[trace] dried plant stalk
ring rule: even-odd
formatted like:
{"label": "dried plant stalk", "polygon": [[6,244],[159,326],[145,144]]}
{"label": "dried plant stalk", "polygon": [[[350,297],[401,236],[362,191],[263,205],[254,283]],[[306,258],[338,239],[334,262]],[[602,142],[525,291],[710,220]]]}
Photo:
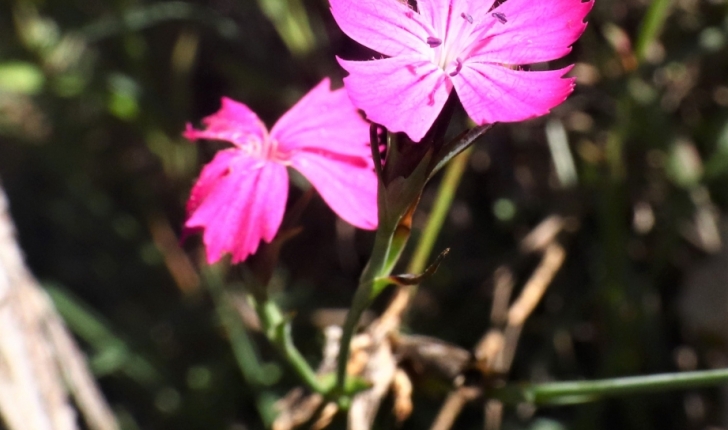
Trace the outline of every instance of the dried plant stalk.
{"label": "dried plant stalk", "polygon": [[482,395],[482,390],[478,387],[471,387],[463,386],[450,393],[430,430],[448,430],[452,428],[455,421],[462,410],[465,404],[478,398]]}
{"label": "dried plant stalk", "polygon": [[521,326],[532,312],[540,301],[554,277],[560,268],[565,258],[565,250],[557,243],[551,243],[546,248],[542,262],[531,277],[518,298],[511,306],[508,312],[508,325],[513,326]]}
{"label": "dried plant stalk", "polygon": [[7,198],[0,186],[0,326],[3,330],[0,334],[0,417],[8,430],[78,430],[76,413],[71,401],[72,395],[89,428],[93,430],[117,430],[118,425],[111,411],[96,385],[83,356],[55,310],[50,300],[25,266],[21,251],[16,241],[14,228],[9,214]]}

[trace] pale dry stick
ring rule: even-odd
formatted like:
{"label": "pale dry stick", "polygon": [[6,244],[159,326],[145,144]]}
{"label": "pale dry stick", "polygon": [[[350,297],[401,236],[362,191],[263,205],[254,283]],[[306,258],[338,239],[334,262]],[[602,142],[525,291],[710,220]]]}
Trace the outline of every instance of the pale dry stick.
{"label": "pale dry stick", "polygon": [[150,217],[148,224],[152,239],[156,247],[162,255],[166,266],[169,272],[179,289],[186,294],[190,294],[199,290],[200,282],[200,278],[191,261],[180,245],[180,241],[177,237],[168,219],[160,214]]}
{"label": "pale dry stick", "polygon": [[503,335],[504,339],[503,346],[494,363],[494,371],[499,374],[503,375],[510,371],[511,365],[514,358],[522,330],[522,326],[509,326],[504,329]]}
{"label": "pale dry stick", "polygon": [[330,402],[323,407],[316,422],[312,425],[311,430],[322,430],[330,425],[333,419],[338,412],[338,407],[335,402]]}
{"label": "pale dry stick", "polygon": [[[6,302],[0,310],[0,325],[2,329],[0,341],[0,416],[9,430],[53,430],[52,416],[59,413],[50,411],[48,403],[42,395],[39,382],[32,362],[29,358],[30,354],[28,342],[28,338],[24,335],[24,324],[15,304],[15,299],[7,293],[8,279],[3,272],[4,268],[0,267],[0,295]],[[71,418],[65,428],[73,428],[73,422]],[[66,415],[67,408],[63,408],[62,415]]]}
{"label": "pale dry stick", "polygon": [[[105,401],[103,395],[89,371],[85,357],[66,328],[60,316],[54,312],[49,298],[43,293],[42,299],[45,304],[46,314],[46,329],[55,349],[57,362],[60,366],[69,389],[90,428],[98,430],[112,430],[118,428],[115,418]],[[35,293],[42,293],[39,289]]]}
{"label": "pale dry stick", "polygon": [[522,326],[525,321],[535,308],[545,293],[547,288],[562,265],[565,258],[565,252],[562,246],[555,242],[547,245],[542,261],[533,274],[525,286],[517,300],[511,306],[508,313],[508,326]]}
{"label": "pale dry stick", "polygon": [[290,391],[282,398],[276,402],[275,408],[280,412],[276,418],[272,426],[272,430],[291,430],[311,420],[315,413],[322,407],[324,400],[323,395],[316,393],[306,394],[303,388],[297,387]]}
{"label": "pale dry stick", "polygon": [[559,233],[570,225],[575,223],[573,219],[567,218],[555,214],[551,215],[541,222],[522,239],[520,244],[520,248],[523,253],[528,253],[544,251],[548,245],[552,244]]}
{"label": "pale dry stick", "polygon": [[18,292],[16,305],[21,315],[24,325],[23,329],[31,358],[34,362],[34,368],[41,392],[47,402],[48,408],[52,413],[52,424],[54,428],[71,428],[75,427],[76,412],[68,400],[68,396],[62,381],[62,375],[56,361],[55,352],[51,343],[45,326],[44,303],[41,299],[43,292],[33,284],[34,280],[29,278],[22,282],[16,283],[16,287]]}
{"label": "pale dry stick", "polygon": [[[0,416],[9,430],[19,430],[52,429],[52,411],[48,410],[48,404],[42,394],[40,382],[30,359],[30,338],[25,336],[25,324],[22,309],[18,309],[18,297],[20,293],[17,287],[19,282],[27,282],[25,275],[22,255],[15,241],[15,233],[4,192],[0,189],[0,303],[0,325],[2,332],[0,339]],[[62,408],[62,415],[67,415],[68,408]],[[66,427],[73,425],[71,419]]]}
{"label": "pale dry stick", "polygon": [[394,398],[394,409],[395,417],[398,422],[402,422],[411,415],[414,406],[412,400],[413,386],[412,382],[407,374],[404,370],[398,368],[396,370],[392,385],[392,389]]}
{"label": "pale dry stick", "polygon": [[96,386],[83,357],[54,309],[50,300],[37,283],[25,266],[9,214],[5,195],[0,187],[0,304],[0,325],[2,332],[0,339],[0,417],[9,430],[74,430],[78,428],[75,412],[68,391],[72,394],[89,427],[94,430],[116,430],[118,426],[109,408]]}
{"label": "pale dry stick", "polygon": [[507,322],[508,309],[514,285],[513,275],[510,269],[504,266],[500,266],[494,273],[495,278],[493,300],[490,319],[491,325],[496,326],[501,326]]}
{"label": "pale dry stick", "polygon": [[509,306],[514,286],[514,280],[512,272],[507,266],[501,266],[494,271],[494,287],[493,300],[491,308],[490,321],[491,328],[480,340],[474,349],[475,353],[475,357],[478,362],[490,362],[492,367],[493,361],[502,348],[503,334],[502,328],[507,322]]}
{"label": "pale dry stick", "polygon": [[475,367],[480,370],[483,375],[490,375],[499,370],[500,368],[497,364],[499,361],[506,343],[506,338],[501,328],[491,328],[481,339],[476,346],[474,351],[475,363]]}
{"label": "pale dry stick", "polygon": [[496,369],[495,364],[504,347],[505,338],[501,327],[507,322],[508,308],[514,285],[513,275],[510,269],[505,266],[501,266],[494,272],[494,290],[490,321],[492,328],[483,336],[474,349],[474,354],[476,361],[476,367],[485,375],[489,375]]}
{"label": "pale dry stick", "polygon": [[[388,339],[373,339],[372,348],[366,351],[368,358],[363,370],[359,375],[372,384],[370,388],[356,395],[353,400],[349,411],[349,430],[370,430],[381,402],[391,388],[397,369],[397,361],[393,353],[391,344]],[[352,344],[352,352],[354,349]]]}
{"label": "pale dry stick", "polygon": [[59,351],[55,350],[49,319],[49,310],[53,309],[50,300],[45,294],[34,282],[33,278],[22,276],[26,278],[14,285],[19,294],[15,306],[24,323],[23,331],[27,337],[26,342],[31,362],[34,368],[38,383],[51,415],[53,429],[73,429],[77,428],[76,419],[76,412],[71,405],[64,383],[68,381],[63,372]]}
{"label": "pale dry stick", "polygon": [[485,430],[499,430],[501,426],[503,415],[504,406],[502,402],[494,399],[489,399],[491,400],[486,401],[485,408],[485,424],[484,426]]}
{"label": "pale dry stick", "polygon": [[466,404],[478,398],[482,395],[482,389],[478,387],[461,386],[449,394],[430,430],[447,430],[451,429],[456,419]]}

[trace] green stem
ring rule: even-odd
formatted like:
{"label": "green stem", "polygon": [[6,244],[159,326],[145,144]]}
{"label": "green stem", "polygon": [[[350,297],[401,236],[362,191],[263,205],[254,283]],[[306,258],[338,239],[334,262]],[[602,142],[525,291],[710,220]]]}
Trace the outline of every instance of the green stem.
{"label": "green stem", "polygon": [[271,343],[274,344],[290,365],[307,386],[312,390],[318,393],[323,394],[327,392],[328,388],[323,386],[317,375],[294,345],[291,334],[290,324],[283,315],[277,304],[271,300],[267,300],[263,302],[257,302],[253,299],[255,308],[260,319],[266,335]]}
{"label": "green stem", "polygon": [[[254,344],[247,333],[246,329],[237,312],[232,306],[219,274],[215,273],[214,268],[208,268],[204,274],[205,281],[215,304],[216,310],[230,338],[230,342],[239,368],[247,382],[253,386],[269,386],[276,382],[278,375],[267,371],[272,367],[265,363],[260,363]],[[265,334],[271,343],[279,350],[291,367],[308,387],[315,392],[322,393],[327,392],[327,388],[323,387],[316,374],[296,348],[292,340],[289,323],[284,317],[280,309],[275,302],[269,299],[260,298],[256,300],[251,298]]]}
{"label": "green stem", "polygon": [[549,383],[526,385],[512,385],[493,390],[488,395],[509,404],[527,402],[539,405],[553,405],[594,401],[599,400],[605,397],[640,393],[713,386],[728,382],[728,369],[712,370],[662,374],[586,381]]}
{"label": "green stem", "polygon": [[460,183],[468,162],[473,147],[472,146],[466,150],[448,163],[444,176],[437,192],[435,202],[426,225],[422,232],[407,270],[408,273],[421,273],[426,267],[436,240],[441,230],[451,206],[457,189]]}
{"label": "green stem", "polygon": [[[335,392],[342,395],[345,391],[346,377],[346,370],[349,354],[349,345],[354,334],[361,315],[369,306],[376,295],[383,287],[378,280],[389,275],[405,246],[407,237],[397,237],[397,228],[384,225],[377,233],[372,256],[360,279],[360,283],[353,300],[351,308],[344,323],[342,336],[340,344],[340,352],[337,359],[337,368]],[[443,225],[468,161],[471,150],[469,149],[454,159],[448,166],[442,182],[439,187],[436,202],[427,225],[418,244],[413,258],[408,269],[408,273],[418,273],[424,270],[437,237]]]}
{"label": "green stem", "polygon": [[350,349],[350,343],[362,314],[372,302],[375,283],[377,279],[388,275],[392,268],[387,262],[391,260],[390,255],[399,254],[404,246],[404,242],[394,250],[392,246],[392,240],[397,228],[384,225],[377,232],[372,255],[360,278],[360,281],[344,324],[337,360],[337,367],[335,391],[337,395],[344,394],[346,381],[346,372]]}
{"label": "green stem", "polygon": [[296,56],[303,56],[311,52],[316,46],[316,40],[307,11],[301,0],[258,0],[259,7],[272,23],[277,32],[292,54]]}
{"label": "green stem", "polygon": [[635,47],[635,54],[637,59],[640,64],[644,61],[649,47],[657,37],[663,26],[668,14],[672,0],[654,0],[651,3],[646,15],[641,24]]}

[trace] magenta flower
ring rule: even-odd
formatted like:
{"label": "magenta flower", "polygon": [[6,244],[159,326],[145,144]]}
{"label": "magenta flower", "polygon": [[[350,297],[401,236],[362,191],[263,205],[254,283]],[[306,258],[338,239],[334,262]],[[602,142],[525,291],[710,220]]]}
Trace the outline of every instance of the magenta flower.
{"label": "magenta flower", "polygon": [[216,262],[226,253],[232,254],[232,262],[241,262],[256,251],[261,240],[271,243],[281,225],[288,193],[287,166],[293,167],[304,175],[319,192],[326,203],[344,220],[362,229],[375,229],[377,225],[377,181],[368,144],[368,126],[351,103],[343,89],[330,91],[329,79],[325,79],[279,119],[269,133],[259,117],[243,104],[224,97],[220,111],[203,119],[206,130],[195,130],[188,124],[184,136],[190,140],[209,139],[229,141],[234,147],[220,151],[205,167],[192,190],[187,206],[188,218],[184,226],[190,230],[204,230],[203,237],[209,264]]}
{"label": "magenta flower", "polygon": [[343,32],[360,43],[389,57],[370,61],[338,61],[350,74],[344,81],[350,97],[355,105],[364,111],[370,120],[383,125],[392,131],[404,132],[415,141],[421,140],[441,111],[454,87],[468,115],[478,124],[518,121],[546,114],[550,109],[564,101],[573,88],[575,79],[562,77],[571,69],[530,72],[521,70],[516,66],[553,60],[564,56],[587,26],[583,21],[593,4],[593,0],[583,3],[579,0],[509,0],[492,9],[495,0],[417,0],[417,12],[399,0],[330,0],[333,16]]}

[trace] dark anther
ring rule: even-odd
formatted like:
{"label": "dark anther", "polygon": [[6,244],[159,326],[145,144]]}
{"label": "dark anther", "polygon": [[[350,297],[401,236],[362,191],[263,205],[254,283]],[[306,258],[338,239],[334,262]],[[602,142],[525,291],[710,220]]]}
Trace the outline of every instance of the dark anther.
{"label": "dark anther", "polygon": [[507,19],[505,13],[495,12],[491,14],[493,15],[492,16],[496,18],[499,22],[503,24],[507,23]]}
{"label": "dark anther", "polygon": [[462,69],[462,62],[460,58],[457,58],[456,61],[456,69],[452,72],[449,74],[452,78],[453,77],[459,74],[459,73]]}
{"label": "dark anther", "polygon": [[431,48],[435,48],[441,45],[442,44],[442,40],[438,38],[434,37],[428,37],[427,39],[427,43]]}
{"label": "dark anther", "polygon": [[464,12],[462,14],[461,12],[461,17],[467,21],[469,22],[467,23],[473,24],[473,20],[472,16]]}

